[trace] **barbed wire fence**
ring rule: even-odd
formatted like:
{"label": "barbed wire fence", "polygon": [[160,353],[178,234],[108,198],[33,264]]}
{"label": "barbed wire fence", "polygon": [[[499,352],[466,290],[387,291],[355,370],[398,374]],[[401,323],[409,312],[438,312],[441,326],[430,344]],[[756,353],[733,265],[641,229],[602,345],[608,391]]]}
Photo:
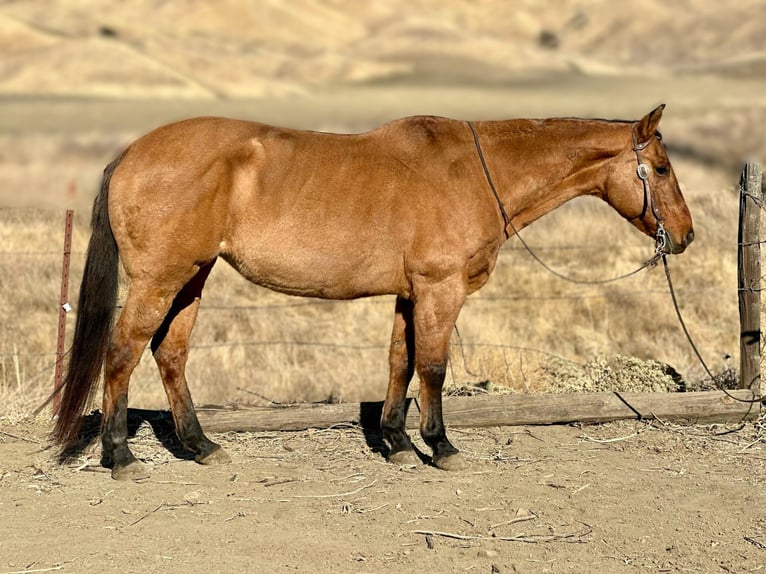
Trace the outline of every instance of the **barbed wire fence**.
{"label": "barbed wire fence", "polygon": [[[287,302],[249,303],[205,303],[200,308],[200,313],[226,311],[245,313],[255,313],[281,309],[318,307],[338,305],[338,301],[331,300],[297,299]],[[486,304],[491,305],[496,302],[533,301],[579,301],[608,298],[609,294],[605,291],[597,292],[526,295],[521,294],[501,295],[486,295],[468,300],[474,305]],[[22,258],[26,260],[24,265],[33,265],[46,269],[41,275],[49,276],[60,273],[61,251],[5,251],[0,248],[0,265],[9,258]],[[245,346],[278,345],[317,346],[351,348],[368,348],[370,345],[358,345],[350,343],[334,343],[318,341],[244,341],[220,343],[208,342],[193,343],[192,348],[211,348],[240,345]],[[0,357],[46,357],[55,360],[56,350],[45,352],[10,351],[6,349],[0,352]],[[666,297],[668,290],[661,288],[642,288],[640,289],[623,289],[621,293],[629,295]],[[537,252],[555,251],[594,250],[597,246],[535,247]],[[695,294],[713,294],[719,291],[715,288],[705,287],[686,288],[684,293]],[[391,305],[389,300],[372,298],[363,300],[366,305]],[[84,259],[85,251],[72,251],[71,255],[73,259]],[[500,255],[512,255],[511,251],[523,251],[519,248],[510,248]],[[473,344],[480,346],[505,346],[500,344]],[[507,348],[519,348],[507,344]],[[47,308],[54,308],[51,303]],[[343,304],[354,302],[344,301]],[[76,281],[79,274],[75,274]]]}

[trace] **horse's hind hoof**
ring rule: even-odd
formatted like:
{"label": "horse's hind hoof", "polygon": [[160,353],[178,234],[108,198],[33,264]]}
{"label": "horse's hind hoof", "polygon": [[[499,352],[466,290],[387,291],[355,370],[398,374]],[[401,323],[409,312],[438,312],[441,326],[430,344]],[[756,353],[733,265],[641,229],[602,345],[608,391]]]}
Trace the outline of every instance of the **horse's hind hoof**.
{"label": "horse's hind hoof", "polygon": [[215,465],[231,463],[231,459],[227,452],[222,447],[217,447],[216,449],[204,455],[198,455],[195,457],[195,461],[200,464],[207,465]]}
{"label": "horse's hind hoof", "polygon": [[389,455],[388,459],[390,463],[400,466],[415,466],[421,464],[421,460],[413,450],[402,450]]}
{"label": "horse's hind hoof", "polygon": [[467,460],[459,453],[455,453],[450,455],[434,458],[432,462],[439,469],[447,471],[457,471],[466,469],[470,466]]}
{"label": "horse's hind hoof", "polygon": [[124,466],[116,466],[112,469],[111,474],[112,479],[121,481],[132,480],[140,480],[148,478],[150,477],[143,464],[136,460]]}

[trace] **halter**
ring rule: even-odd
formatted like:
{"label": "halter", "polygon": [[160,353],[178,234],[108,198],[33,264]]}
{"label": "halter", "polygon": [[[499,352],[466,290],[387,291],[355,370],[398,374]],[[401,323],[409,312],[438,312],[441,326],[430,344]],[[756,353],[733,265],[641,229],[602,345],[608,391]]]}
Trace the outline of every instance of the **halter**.
{"label": "halter", "polygon": [[656,248],[657,253],[664,253],[670,247],[669,243],[669,239],[663,225],[663,219],[658,213],[653,201],[649,179],[651,171],[649,164],[643,162],[641,156],[641,152],[651,143],[651,139],[638,143],[635,127],[632,131],[633,150],[635,153],[638,165],[636,171],[638,178],[642,181],[644,191],[643,206],[640,215],[629,219],[631,221],[644,218],[648,210],[651,210],[652,216],[655,218],[657,227],[655,236]]}

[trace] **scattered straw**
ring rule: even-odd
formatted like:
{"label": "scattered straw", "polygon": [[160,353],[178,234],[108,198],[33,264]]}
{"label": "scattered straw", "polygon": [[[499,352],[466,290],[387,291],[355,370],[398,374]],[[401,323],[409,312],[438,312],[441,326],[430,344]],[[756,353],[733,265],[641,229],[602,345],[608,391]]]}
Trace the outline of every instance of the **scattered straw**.
{"label": "scattered straw", "polygon": [[64,565],[57,565],[57,566],[45,568],[33,569],[27,569],[18,571],[6,572],[3,574],[26,574],[33,573],[48,572],[62,570],[64,567]]}
{"label": "scattered straw", "polygon": [[352,491],[340,493],[321,495],[293,495],[292,498],[316,499],[321,498],[333,498],[349,496],[356,494],[360,492],[365,489],[372,487],[378,481],[374,480],[370,484],[364,485],[359,488]]}
{"label": "scattered straw", "polygon": [[600,444],[606,444],[624,441],[638,436],[639,432],[636,432],[629,435],[607,439],[599,439],[591,437],[585,434],[579,436],[578,438],[585,441],[592,442]]}
{"label": "scattered straw", "polygon": [[519,516],[510,520],[495,524],[494,524],[489,527],[491,531],[501,526],[505,526],[527,521],[536,519],[537,515],[531,512],[530,514]]}
{"label": "scattered straw", "polygon": [[41,444],[43,441],[33,438],[20,436],[6,431],[0,431],[0,434],[4,435],[17,440],[28,442],[35,444]]}
{"label": "scattered straw", "polygon": [[131,527],[137,524],[149,516],[157,512],[165,506],[165,502],[163,501],[155,508],[149,512],[143,515],[133,522],[127,526]]}
{"label": "scattered straw", "polygon": [[463,535],[454,533],[439,531],[417,530],[411,531],[415,534],[423,535],[427,537],[431,537],[435,536],[465,541],[473,540],[515,542],[532,543],[549,543],[554,542],[577,543],[582,543],[587,542],[584,538],[592,533],[592,527],[584,523],[584,528],[577,532],[558,534],[556,533],[543,535],[529,534],[531,535],[523,534],[512,536]]}

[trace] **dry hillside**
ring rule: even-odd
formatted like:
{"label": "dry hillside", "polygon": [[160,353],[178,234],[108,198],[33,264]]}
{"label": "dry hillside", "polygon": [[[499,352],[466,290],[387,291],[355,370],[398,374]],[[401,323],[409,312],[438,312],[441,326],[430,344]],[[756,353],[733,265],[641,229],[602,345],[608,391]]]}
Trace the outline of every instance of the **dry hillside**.
{"label": "dry hillside", "polygon": [[748,0],[724,6],[700,0],[670,3],[659,0],[644,0],[638,3],[617,3],[600,0],[453,1],[445,3],[426,1],[357,2],[350,0],[310,0],[254,2],[231,0],[212,3],[199,0],[136,4],[97,0],[57,2],[54,9],[47,0],[0,2],[0,93],[9,96],[65,96],[155,98],[237,98],[309,93],[316,87],[396,82],[488,85],[540,80],[568,74],[643,76],[649,81],[668,76],[717,73],[729,77],[746,77],[766,72],[766,54],[763,43],[766,23],[756,15],[764,8],[762,0]]}

